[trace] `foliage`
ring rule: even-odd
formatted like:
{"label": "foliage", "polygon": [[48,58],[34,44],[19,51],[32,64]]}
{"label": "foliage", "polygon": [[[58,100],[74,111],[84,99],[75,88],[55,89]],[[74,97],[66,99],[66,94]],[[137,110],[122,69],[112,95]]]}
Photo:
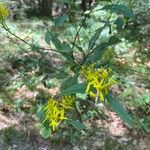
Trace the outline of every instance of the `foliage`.
{"label": "foliage", "polygon": [[[19,59],[15,60],[14,65],[17,64],[22,72],[23,83],[31,90],[37,90],[38,83],[42,83],[49,88],[48,81],[56,78],[59,81],[60,87],[59,95],[55,95],[46,103],[43,101],[40,105],[36,104],[38,108],[37,114],[41,123],[39,126],[41,135],[45,138],[49,138],[53,134],[61,132],[68,129],[76,132],[88,130],[83,120],[83,116],[88,119],[88,115],[86,114],[89,110],[99,112],[100,105],[109,105],[123,120],[127,125],[134,126],[135,122],[122,105],[110,92],[111,87],[115,82],[112,75],[115,73],[115,69],[111,72],[109,68],[113,68],[113,64],[112,62],[114,46],[121,42],[126,36],[125,32],[123,35],[125,24],[129,21],[133,22],[134,15],[130,8],[124,4],[114,3],[108,3],[111,1],[105,1],[102,5],[101,1],[94,3],[91,9],[85,12],[81,11],[78,3],[64,0],[64,2],[72,8],[74,15],[70,15],[71,12],[56,17],[50,26],[44,22],[44,25],[46,30],[45,37],[45,41],[50,48],[45,48],[39,45],[41,44],[33,41],[27,41],[13,33],[7,25],[5,20],[3,19],[1,24],[3,29],[26,45],[25,48],[15,41],[18,45],[20,49],[20,55],[26,54]],[[58,65],[50,62],[54,56],[62,61]],[[74,97],[75,102],[73,106],[68,105],[71,99],[67,96]],[[85,100],[77,94],[86,94]],[[105,16],[104,18],[99,15],[99,14],[104,12]],[[50,97],[50,94],[45,94],[44,97]],[[81,105],[88,102],[89,106],[85,105]],[[90,70],[88,66],[92,66]],[[65,109],[70,107],[72,109]],[[53,53],[53,57],[50,53]],[[102,107],[103,110],[105,107]]]}
{"label": "foliage", "polygon": [[[15,129],[14,127],[10,127],[6,128],[3,132],[4,136],[4,142],[5,142],[9,145],[11,145],[13,143],[13,139],[15,139],[24,140],[25,136],[26,135],[16,130]],[[18,142],[17,140],[16,142]]]}

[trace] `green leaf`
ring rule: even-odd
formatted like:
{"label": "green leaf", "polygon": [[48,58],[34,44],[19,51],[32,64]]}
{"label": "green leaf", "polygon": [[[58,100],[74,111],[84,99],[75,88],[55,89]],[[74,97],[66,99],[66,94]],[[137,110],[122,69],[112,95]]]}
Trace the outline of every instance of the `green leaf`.
{"label": "green leaf", "polygon": [[77,120],[75,121],[72,120],[68,122],[74,127],[74,128],[78,130],[82,130],[86,129],[86,126],[82,123]]}
{"label": "green leaf", "polygon": [[149,124],[150,120],[148,123],[143,123],[141,124],[141,128],[143,128],[146,132],[150,133],[150,122]]}
{"label": "green leaf", "polygon": [[37,116],[41,121],[44,120],[45,116],[44,109],[43,111],[43,107],[44,106],[40,105],[36,113]]}
{"label": "green leaf", "polygon": [[45,86],[48,88],[51,88],[53,85],[54,84],[52,80],[50,79],[43,81],[45,82]]}
{"label": "green leaf", "polygon": [[46,139],[49,138],[50,134],[51,136],[51,132],[52,132],[50,127],[43,127],[40,132],[40,133],[42,136],[42,137]]}
{"label": "green leaf", "polygon": [[98,46],[94,48],[93,53],[92,51],[91,55],[88,56],[86,62],[84,63],[89,63],[94,62],[92,63],[96,62],[102,58],[104,53],[105,53],[106,49],[110,46],[112,46],[120,42],[122,40],[119,39],[115,36],[111,36],[107,42],[104,42],[99,45]]}
{"label": "green leaf", "polygon": [[127,17],[130,18],[134,18],[134,15],[131,9],[130,10],[127,6],[120,4],[112,4],[104,6],[101,10],[110,10],[110,11],[115,13],[122,14]]}
{"label": "green leaf", "polygon": [[66,95],[80,93],[85,93],[85,91],[87,84],[85,83],[79,83],[72,85],[65,89],[62,89],[61,91],[61,95]]}
{"label": "green leaf", "polygon": [[111,138],[107,137],[106,137],[104,146],[104,150],[117,150],[119,149],[115,147],[117,147],[116,144]]}
{"label": "green leaf", "polygon": [[62,55],[63,56],[70,62],[72,61],[72,56],[70,51],[70,53],[68,52],[69,53],[64,52],[60,52]]}
{"label": "green leaf", "polygon": [[76,74],[74,77],[70,77],[65,80],[62,84],[61,89],[60,87],[61,92],[63,89],[66,89],[73,85],[77,84],[78,80],[77,81],[78,77]]}
{"label": "green leaf", "polygon": [[111,36],[109,39],[108,43],[107,41],[107,46],[109,46],[117,44],[122,41],[115,36]]}
{"label": "green leaf", "polygon": [[107,98],[107,102],[109,103],[112,108],[119,116],[124,122],[131,126],[133,125],[133,121],[131,117],[126,110],[122,105],[122,104],[115,99],[111,94],[109,94],[105,97]]}
{"label": "green leaf", "polygon": [[60,40],[57,38],[56,34],[52,33],[49,32],[49,34],[51,38],[51,40],[54,45],[58,51],[62,49],[62,45]]}
{"label": "green leaf", "polygon": [[60,17],[56,18],[55,22],[55,26],[57,26],[58,27],[63,25],[64,23],[68,18],[68,16],[66,15],[62,15],[64,16],[58,16]]}
{"label": "green leaf", "polygon": [[49,32],[47,31],[45,35],[45,40],[47,44],[50,44],[51,39],[50,36]]}
{"label": "green leaf", "polygon": [[62,44],[62,48],[60,49],[64,52],[68,52],[66,53],[71,52],[72,52],[72,48],[71,47],[67,42],[63,42]]}
{"label": "green leaf", "polygon": [[124,27],[125,21],[123,19],[118,17],[115,21],[114,24],[116,24],[117,28],[118,29],[122,29],[123,25]]}
{"label": "green leaf", "polygon": [[57,37],[56,33],[53,33],[49,31],[47,31],[46,36],[46,42],[49,43],[50,43],[50,39],[56,48],[58,53],[59,53],[67,59],[67,60],[72,61],[73,59],[72,52],[71,48],[69,44],[65,42],[62,43]]}
{"label": "green leaf", "polygon": [[106,26],[105,24],[104,26],[97,29],[95,33],[91,38],[89,41],[88,51],[89,50],[93,49],[94,46],[101,33]]}
{"label": "green leaf", "polygon": [[56,33],[53,33],[49,31],[47,31],[45,37],[46,42],[47,42],[49,45],[51,40],[52,42],[57,49],[57,50],[61,50],[62,46],[61,42],[57,37]]}
{"label": "green leaf", "polygon": [[58,51],[59,53],[59,51],[62,52],[70,52],[72,49],[68,43],[66,42],[61,42],[58,38],[56,34],[57,33],[53,33],[49,31],[47,31],[46,36],[46,40],[48,44],[50,41],[50,39]]}

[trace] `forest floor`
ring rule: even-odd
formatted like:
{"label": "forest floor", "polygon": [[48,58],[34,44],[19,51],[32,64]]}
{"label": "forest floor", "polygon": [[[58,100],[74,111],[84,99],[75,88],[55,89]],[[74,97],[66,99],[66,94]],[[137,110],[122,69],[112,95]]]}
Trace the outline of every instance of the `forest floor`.
{"label": "forest floor", "polygon": [[121,119],[113,112],[109,111],[109,119],[102,122],[101,120],[95,120],[95,126],[91,126],[90,122],[86,123],[88,134],[83,134],[83,138],[76,140],[78,141],[71,142],[68,140],[62,140],[60,139],[57,141],[49,139],[43,139],[39,132],[37,126],[38,122],[35,116],[30,114],[22,113],[15,114],[7,108],[4,109],[0,111],[0,150],[48,150],[52,149],[57,150],[63,149],[64,150],[71,150],[69,149],[78,150],[104,150],[142,150],[149,150],[150,144],[149,135],[144,132],[139,132],[129,128],[125,126]]}
{"label": "forest floor", "polygon": [[[1,81],[0,84],[1,88],[0,93],[0,150],[48,150],[52,149],[57,150],[71,150],[69,149],[78,150],[142,150],[150,150],[150,137],[148,133],[142,130],[131,129],[125,125],[119,117],[115,113],[108,109],[105,113],[109,117],[105,120],[94,119],[94,126],[90,121],[85,123],[88,129],[88,133],[82,133],[82,137],[78,137],[76,141],[63,140],[63,138],[55,141],[54,139],[43,139],[39,132],[37,125],[38,121],[34,113],[28,113],[28,111],[33,106],[30,104],[34,103],[35,99],[37,93],[29,90],[24,86],[17,88],[13,94],[13,103],[12,100],[11,90],[5,90],[5,86],[6,87],[16,80],[16,83],[13,84],[17,86],[18,76],[18,71],[11,66],[11,55],[15,54],[17,47],[8,37],[8,35],[0,29],[1,33],[0,38],[0,59],[1,67],[5,72],[0,74]],[[150,91],[147,78],[145,79],[142,75],[137,73],[129,72],[126,76],[124,80],[127,81],[127,80],[134,85],[132,89],[128,91],[121,87],[117,87],[113,90],[119,95],[123,90],[123,94],[119,96],[127,99],[126,106],[131,101],[133,97],[135,99],[141,95],[148,94]],[[40,34],[43,34],[43,27],[42,22],[38,21],[34,23],[34,27],[30,28],[30,21],[24,23],[15,23],[11,28],[18,34],[23,28],[22,37],[24,39],[33,39],[31,38],[39,39],[41,43],[45,46],[44,41],[44,36],[40,36]],[[25,105],[14,107],[13,105],[15,100],[20,100],[18,99],[23,99],[27,101]],[[43,85],[39,85],[40,89],[45,90],[49,90],[50,93],[56,93],[58,89],[57,88],[45,89]],[[126,64],[127,62],[125,58],[118,58],[118,62],[122,65]],[[133,69],[135,65],[142,66],[141,61],[139,61],[139,65],[132,61]],[[145,115],[141,110],[137,109],[133,111],[141,112],[139,116]],[[150,68],[149,61],[143,65]],[[10,58],[8,62],[6,62],[6,58]],[[130,106],[130,110],[132,111],[132,107]],[[134,96],[132,95],[134,92]],[[129,88],[129,86],[126,87]]]}

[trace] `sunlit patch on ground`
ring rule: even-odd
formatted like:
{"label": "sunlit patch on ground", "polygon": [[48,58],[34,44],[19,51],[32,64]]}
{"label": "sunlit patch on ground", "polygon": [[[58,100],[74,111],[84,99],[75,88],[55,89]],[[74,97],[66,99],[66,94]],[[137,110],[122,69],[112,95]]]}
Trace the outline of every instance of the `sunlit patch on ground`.
{"label": "sunlit patch on ground", "polygon": [[0,130],[2,130],[9,127],[13,126],[17,126],[19,124],[19,120],[15,117],[6,116],[0,112]]}

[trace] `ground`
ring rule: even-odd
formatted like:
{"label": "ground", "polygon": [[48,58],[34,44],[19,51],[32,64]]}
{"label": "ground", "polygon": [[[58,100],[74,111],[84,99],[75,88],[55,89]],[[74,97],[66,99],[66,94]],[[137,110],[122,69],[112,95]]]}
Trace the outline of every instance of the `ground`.
{"label": "ground", "polygon": [[40,137],[39,131],[36,125],[38,123],[37,119],[34,115],[30,115],[23,113],[14,114],[10,111],[11,112],[3,113],[4,110],[0,112],[0,150],[9,150],[7,149],[16,150],[29,150],[27,149],[34,150],[45,150],[54,149],[58,150],[60,149],[67,150],[71,149],[78,150],[78,149],[87,150],[94,149],[92,150],[105,149],[112,149],[135,150],[149,150],[150,145],[149,136],[143,133],[139,133],[130,129],[125,126],[120,118],[113,112],[108,112],[110,117],[107,121],[103,122],[100,120],[95,120],[95,128],[94,126],[95,131],[93,131],[93,126],[91,129],[91,123],[86,123],[87,129],[91,132],[90,135],[83,134],[83,138],[73,143],[69,142],[70,141],[59,140],[59,142],[43,139],[41,135]]}

